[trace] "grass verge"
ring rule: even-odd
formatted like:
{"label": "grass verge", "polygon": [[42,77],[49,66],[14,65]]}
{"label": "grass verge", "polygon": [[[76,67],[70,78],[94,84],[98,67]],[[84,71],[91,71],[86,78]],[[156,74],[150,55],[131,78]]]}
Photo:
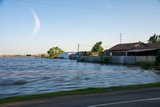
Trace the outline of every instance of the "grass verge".
{"label": "grass verge", "polygon": [[134,85],[118,86],[114,86],[106,88],[92,88],[80,89],[71,91],[67,91],[53,92],[48,93],[36,94],[30,95],[20,96],[16,96],[4,98],[0,99],[0,104],[5,103],[15,102],[20,101],[24,101],[36,99],[48,98],[60,96],[71,95],[80,94],[84,94],[99,93],[114,91],[119,90],[123,90],[128,89],[126,90],[133,89],[149,88],[152,87],[158,87],[160,86],[160,82],[156,83],[142,84]]}

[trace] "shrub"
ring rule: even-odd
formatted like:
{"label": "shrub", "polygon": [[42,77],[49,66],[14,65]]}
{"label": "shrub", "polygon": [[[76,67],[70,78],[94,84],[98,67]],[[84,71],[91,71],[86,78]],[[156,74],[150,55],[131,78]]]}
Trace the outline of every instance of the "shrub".
{"label": "shrub", "polygon": [[103,48],[101,45],[102,45],[102,42],[100,41],[98,42],[92,47],[91,52],[97,52],[102,53],[104,49]]}
{"label": "shrub", "polygon": [[156,57],[155,62],[155,68],[156,70],[160,70],[160,52],[159,52]]}
{"label": "shrub", "polygon": [[101,59],[101,63],[109,63],[109,57],[107,56],[103,56]]}
{"label": "shrub", "polygon": [[142,61],[137,64],[142,67],[144,69],[152,69],[154,66],[154,62],[148,61]]}

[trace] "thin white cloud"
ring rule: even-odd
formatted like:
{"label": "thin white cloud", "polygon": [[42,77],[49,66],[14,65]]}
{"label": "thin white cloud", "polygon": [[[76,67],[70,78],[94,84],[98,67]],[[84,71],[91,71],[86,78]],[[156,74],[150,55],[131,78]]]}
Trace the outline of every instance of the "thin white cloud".
{"label": "thin white cloud", "polygon": [[32,7],[31,6],[31,10],[34,18],[35,24],[33,33],[36,34],[38,34],[36,33],[40,30],[41,24],[39,18]]}

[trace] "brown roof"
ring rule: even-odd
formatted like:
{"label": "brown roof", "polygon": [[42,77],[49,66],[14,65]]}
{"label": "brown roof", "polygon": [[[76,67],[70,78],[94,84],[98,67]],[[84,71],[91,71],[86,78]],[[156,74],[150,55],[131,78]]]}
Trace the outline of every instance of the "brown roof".
{"label": "brown roof", "polygon": [[150,43],[146,45],[149,45],[145,48],[147,49],[151,49],[155,48],[156,49],[160,49],[160,42],[158,43]]}
{"label": "brown roof", "polygon": [[137,43],[132,43],[120,44],[116,45],[109,49],[109,51],[135,51],[133,50],[137,51],[141,51],[146,50],[146,51],[151,50],[155,50],[160,49],[160,43],[150,43],[146,44],[142,42],[135,42]]}
{"label": "brown roof", "polygon": [[149,43],[145,45],[147,46],[141,49],[137,49],[129,50],[129,52],[139,52],[146,51],[159,50],[160,48],[160,43]]}
{"label": "brown roof", "polygon": [[136,42],[134,43],[130,43],[120,44],[116,45],[109,49],[109,51],[124,51],[136,49],[141,49],[146,47],[148,45],[142,42]]}

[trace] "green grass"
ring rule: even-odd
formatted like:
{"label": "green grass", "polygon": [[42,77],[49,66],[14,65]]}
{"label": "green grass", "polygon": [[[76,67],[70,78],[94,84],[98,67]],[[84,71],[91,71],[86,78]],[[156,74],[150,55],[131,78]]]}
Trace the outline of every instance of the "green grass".
{"label": "green grass", "polygon": [[99,93],[114,91],[119,90],[123,90],[128,89],[126,90],[133,89],[147,88],[152,87],[158,87],[160,86],[160,82],[156,83],[152,83],[146,84],[133,85],[121,86],[114,86],[107,88],[92,88],[80,89],[71,91],[67,91],[53,92],[49,93],[37,94],[22,96],[17,96],[4,98],[0,99],[0,104],[5,103],[15,102],[20,101],[24,101],[36,99],[48,98],[60,96],[72,95],[77,94],[84,94]]}

